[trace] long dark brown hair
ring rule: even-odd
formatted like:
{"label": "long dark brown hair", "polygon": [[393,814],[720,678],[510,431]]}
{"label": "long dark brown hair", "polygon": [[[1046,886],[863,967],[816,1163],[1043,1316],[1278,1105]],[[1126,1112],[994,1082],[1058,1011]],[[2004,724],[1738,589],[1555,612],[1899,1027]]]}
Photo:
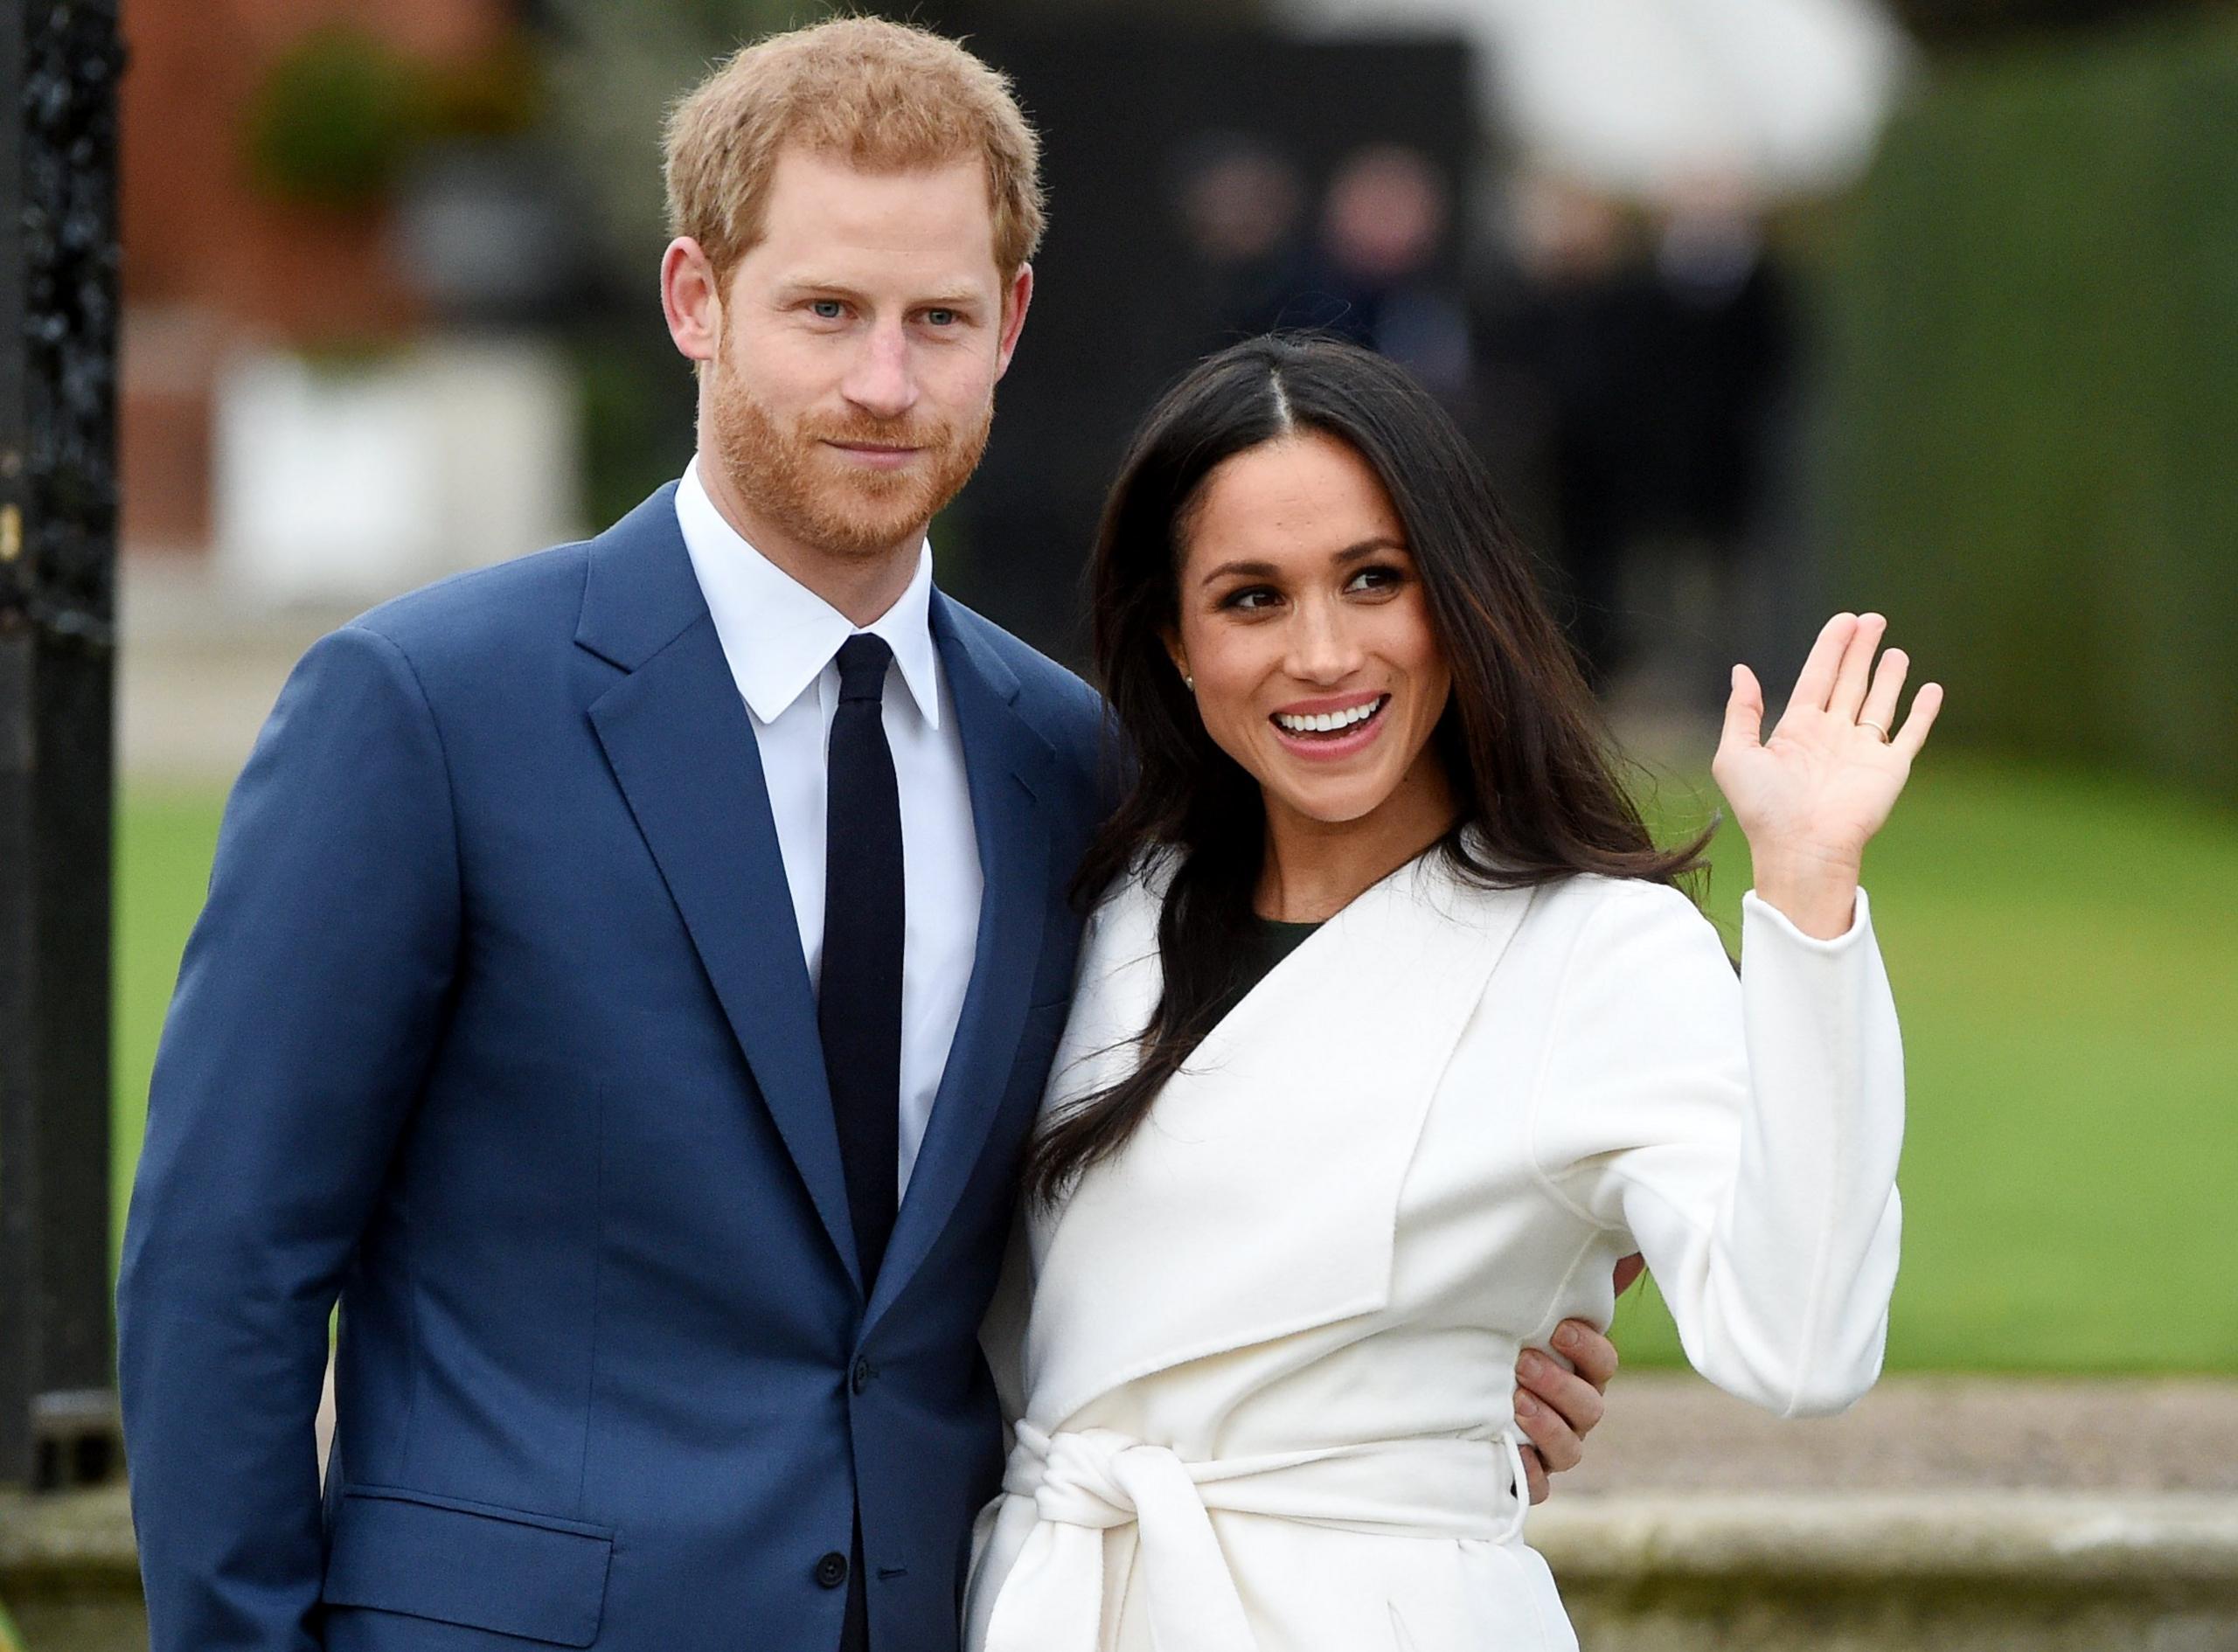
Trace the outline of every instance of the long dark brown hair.
{"label": "long dark brown hair", "polygon": [[1164,394],[1134,439],[1103,510],[1092,570],[1094,652],[1106,696],[1136,763],[1129,794],[1092,843],[1074,889],[1084,903],[1162,852],[1174,861],[1157,924],[1164,990],[1140,1038],[1141,1060],[1126,1079],[1065,1107],[1046,1121],[1030,1149],[1025,1173],[1030,1196],[1054,1202],[1084,1170],[1116,1152],[1206,1034],[1242,968],[1264,850],[1264,806],[1256,781],[1213,742],[1163,642],[1179,621],[1179,577],[1194,510],[1207,476],[1226,459],[1272,441],[1313,430],[1345,442],[1372,466],[1396,509],[1451,678],[1450,701],[1431,736],[1458,806],[1458,820],[1435,847],[1463,877],[1484,887],[1529,887],[1584,872],[1669,883],[1698,868],[1707,835],[1673,850],[1657,846],[1620,780],[1600,713],[1573,651],[1536,589],[1531,559],[1511,528],[1484,467],[1439,404],[1400,367],[1356,346],[1311,335],[1247,340],[1202,362]]}

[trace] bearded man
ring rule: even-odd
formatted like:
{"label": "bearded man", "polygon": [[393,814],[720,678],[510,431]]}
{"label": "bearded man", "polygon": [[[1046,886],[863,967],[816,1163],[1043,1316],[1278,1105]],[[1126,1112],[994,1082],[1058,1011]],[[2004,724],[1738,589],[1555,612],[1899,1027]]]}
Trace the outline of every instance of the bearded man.
{"label": "bearded man", "polygon": [[[926,524],[970,475],[1028,309],[1042,216],[1035,141],[1001,77],[949,41],[869,19],[775,36],[737,54],[678,105],[669,127],[663,302],[674,343],[699,371],[699,453],[684,475],[599,537],[457,578],[379,608],[316,645],[292,676],[236,789],[161,1046],[119,1288],[122,1378],[154,1652],[506,1652],[533,1645],[654,1651],[954,1648],[970,1524],[997,1484],[1005,1442],[977,1336],[1012,1218],[1018,1165],[1067,1009],[1080,925],[1066,892],[1100,812],[1101,705],[1088,686],[935,589]],[[322,1488],[313,1430],[336,1302],[337,1427]],[[1581,1433],[1599,1401],[1575,1376],[1532,1382]]]}

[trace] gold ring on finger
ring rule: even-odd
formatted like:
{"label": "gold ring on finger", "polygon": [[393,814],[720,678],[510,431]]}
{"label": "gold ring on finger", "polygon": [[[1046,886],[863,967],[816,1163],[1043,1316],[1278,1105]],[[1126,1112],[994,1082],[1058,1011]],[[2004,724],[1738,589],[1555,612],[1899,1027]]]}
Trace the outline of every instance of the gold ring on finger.
{"label": "gold ring on finger", "polygon": [[1877,734],[1884,744],[1890,743],[1891,738],[1889,732],[1878,724],[1860,717],[1858,720],[1859,726],[1871,729]]}

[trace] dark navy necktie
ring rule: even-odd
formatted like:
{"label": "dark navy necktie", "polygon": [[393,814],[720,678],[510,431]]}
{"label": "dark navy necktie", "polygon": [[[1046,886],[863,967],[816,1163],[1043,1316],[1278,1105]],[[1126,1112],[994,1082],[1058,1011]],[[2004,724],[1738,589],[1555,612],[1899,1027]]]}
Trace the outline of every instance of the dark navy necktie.
{"label": "dark navy necktie", "polygon": [[882,722],[882,693],[893,650],[881,638],[865,633],[851,637],[837,652],[841,689],[829,740],[824,925],[819,994],[819,1024],[855,1238],[866,1294],[878,1273],[896,1218],[899,1173],[899,1102],[905,912],[903,848],[896,773]]}

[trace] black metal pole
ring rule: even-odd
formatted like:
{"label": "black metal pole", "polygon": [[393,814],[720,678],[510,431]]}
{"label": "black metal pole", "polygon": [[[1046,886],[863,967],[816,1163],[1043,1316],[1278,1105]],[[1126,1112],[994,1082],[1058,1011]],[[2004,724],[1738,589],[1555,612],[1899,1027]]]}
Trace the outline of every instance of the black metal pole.
{"label": "black metal pole", "polygon": [[113,1326],[110,1312],[109,1012],[113,783],[117,83],[122,63],[115,0],[26,0],[0,30],[0,1485],[45,1487],[101,1479],[115,1467]]}

